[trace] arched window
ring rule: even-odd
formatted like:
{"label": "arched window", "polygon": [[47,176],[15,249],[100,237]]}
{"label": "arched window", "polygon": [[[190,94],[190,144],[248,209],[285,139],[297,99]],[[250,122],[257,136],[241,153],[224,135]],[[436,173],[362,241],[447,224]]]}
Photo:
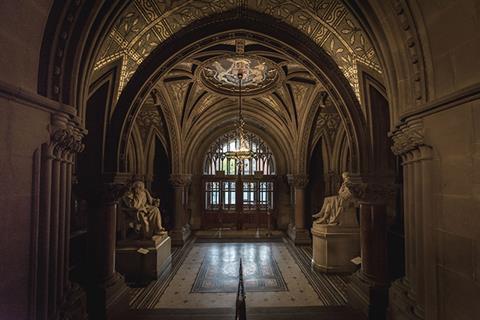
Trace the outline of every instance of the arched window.
{"label": "arched window", "polygon": [[[242,228],[265,227],[269,225],[269,221],[275,210],[274,201],[275,175],[275,162],[272,152],[261,138],[250,132],[245,133],[246,143],[252,152],[250,157],[244,159],[243,166],[239,166],[232,151],[238,150],[240,142],[236,130],[223,135],[213,142],[205,155],[203,184],[205,197],[204,212],[202,223],[204,227],[231,227]],[[238,167],[242,168],[241,179],[237,175]]]}
{"label": "arched window", "polygon": [[[206,155],[204,169],[204,174],[209,175],[214,175],[218,173],[228,175],[233,175],[237,174],[237,161],[229,152],[239,148],[239,140],[237,132],[233,131],[218,138],[210,147]],[[244,160],[242,175],[253,175],[256,173],[261,173],[265,175],[271,175],[275,174],[274,158],[270,150],[261,138],[247,131],[246,136],[247,144],[252,152],[252,156]]]}

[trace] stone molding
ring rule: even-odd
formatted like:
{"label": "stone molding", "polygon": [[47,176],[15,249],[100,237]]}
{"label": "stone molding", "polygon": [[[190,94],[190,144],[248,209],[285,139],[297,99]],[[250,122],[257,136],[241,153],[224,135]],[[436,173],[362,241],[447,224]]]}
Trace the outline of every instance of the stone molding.
{"label": "stone molding", "polygon": [[170,181],[175,188],[179,188],[187,186],[191,183],[192,179],[192,175],[190,174],[171,174],[170,177]]}
{"label": "stone molding", "polygon": [[11,100],[24,105],[52,113],[61,112],[65,113],[72,116],[75,116],[77,110],[72,106],[55,101],[48,98],[12,85],[0,80],[0,96],[8,100]]}

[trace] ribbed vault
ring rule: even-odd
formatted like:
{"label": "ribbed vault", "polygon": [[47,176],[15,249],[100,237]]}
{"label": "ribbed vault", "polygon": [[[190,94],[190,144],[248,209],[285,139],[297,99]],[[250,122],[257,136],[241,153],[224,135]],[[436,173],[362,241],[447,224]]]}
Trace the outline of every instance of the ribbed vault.
{"label": "ribbed vault", "polygon": [[[299,172],[299,163],[306,162],[310,152],[321,136],[334,139],[336,133],[342,125],[339,115],[323,84],[307,68],[297,61],[272,47],[258,41],[246,41],[243,48],[245,57],[267,59],[277,66],[280,73],[279,80],[269,91],[243,97],[243,114],[247,124],[247,129],[261,137],[271,146],[278,163],[279,172]],[[200,173],[203,155],[211,142],[219,136],[233,129],[238,116],[238,105],[239,99],[235,92],[223,94],[209,88],[202,82],[200,68],[205,61],[215,61],[235,54],[238,43],[234,40],[227,40],[206,47],[180,61],[155,83],[152,96],[156,97],[146,99],[138,114],[135,123],[143,135],[145,144],[151,143],[147,136],[147,132],[155,132],[163,143],[169,140],[168,133],[160,115],[161,110],[168,110],[178,132],[182,153],[184,171]],[[156,120],[145,120],[156,112]],[[301,145],[301,141],[305,141],[308,145]]]}

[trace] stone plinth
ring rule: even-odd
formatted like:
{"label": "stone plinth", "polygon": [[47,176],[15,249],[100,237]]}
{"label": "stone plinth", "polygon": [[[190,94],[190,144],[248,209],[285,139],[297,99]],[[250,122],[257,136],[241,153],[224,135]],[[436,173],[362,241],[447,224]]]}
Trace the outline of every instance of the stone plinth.
{"label": "stone plinth", "polygon": [[150,240],[127,240],[119,242],[116,251],[116,267],[117,271],[124,275],[128,282],[141,285],[153,280],[157,279],[161,272],[170,265],[171,257],[171,238],[167,235],[162,236],[155,236]]}
{"label": "stone plinth", "polygon": [[359,227],[355,226],[348,227],[348,226],[327,225],[321,224],[314,224],[314,227],[311,229],[313,241],[313,263],[315,267],[321,271],[329,273],[349,272],[353,272],[358,268],[350,260],[360,255],[360,240]]}

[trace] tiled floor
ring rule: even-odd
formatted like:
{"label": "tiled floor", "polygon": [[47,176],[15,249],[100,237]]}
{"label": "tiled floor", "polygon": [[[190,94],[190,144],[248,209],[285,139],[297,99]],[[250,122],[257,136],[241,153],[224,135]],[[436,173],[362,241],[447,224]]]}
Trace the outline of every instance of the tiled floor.
{"label": "tiled floor", "polygon": [[[235,306],[236,291],[232,292],[232,280],[238,283],[238,262],[241,256],[244,263],[244,275],[246,283],[251,283],[250,289],[246,284],[247,298],[248,307],[297,306],[319,306],[323,304],[314,290],[291,255],[285,243],[201,243],[194,245],[184,262],[155,306],[155,308],[231,308]],[[266,271],[273,283],[270,288],[265,287],[265,274],[257,273],[258,269],[269,269],[273,264],[278,266],[278,273]],[[218,275],[210,274],[208,279],[198,279],[198,273],[207,265],[212,266],[213,262],[217,266],[210,271],[217,270]],[[206,291],[213,288],[218,292],[197,292],[202,290]]]}
{"label": "tiled floor", "polygon": [[[263,307],[282,306],[287,307],[310,306],[341,306],[346,304],[345,285],[345,276],[319,273],[311,268],[311,247],[296,247],[288,240],[280,237],[254,239],[241,239],[237,237],[218,239],[194,239],[181,248],[172,248],[172,262],[170,267],[154,282],[143,288],[132,289],[131,309],[145,309],[201,308],[233,308],[236,293],[231,290],[232,283],[236,282],[237,262],[242,255],[245,263],[257,271],[249,275],[244,275],[247,282],[247,307]],[[215,272],[208,274],[206,268],[202,268],[206,263],[212,265],[212,257],[223,262],[210,270]],[[226,266],[225,272],[218,266]],[[230,284],[222,284],[223,280]],[[259,274],[258,268],[263,268]]]}
{"label": "tiled floor", "polygon": [[280,234],[271,237],[253,236],[245,238],[244,234],[224,233],[220,239],[214,235],[204,234],[190,240],[183,248],[173,247],[170,267],[163,272],[157,281],[152,282],[146,288],[136,288],[131,290],[130,311],[122,315],[122,319],[136,320],[157,319],[183,320],[188,319],[206,320],[219,319],[232,319],[235,314],[235,306],[236,291],[232,292],[232,286],[236,287],[239,258],[245,266],[244,275],[246,282],[246,296],[248,320],[317,319],[341,320],[354,319],[363,319],[363,317],[346,306],[345,286],[347,277],[342,275],[326,274],[315,271],[311,266],[312,253],[311,246],[298,247]]}

